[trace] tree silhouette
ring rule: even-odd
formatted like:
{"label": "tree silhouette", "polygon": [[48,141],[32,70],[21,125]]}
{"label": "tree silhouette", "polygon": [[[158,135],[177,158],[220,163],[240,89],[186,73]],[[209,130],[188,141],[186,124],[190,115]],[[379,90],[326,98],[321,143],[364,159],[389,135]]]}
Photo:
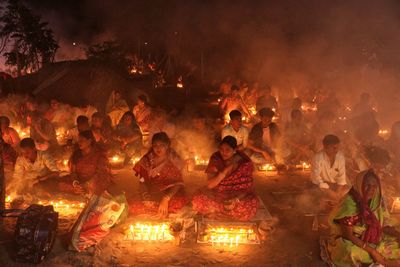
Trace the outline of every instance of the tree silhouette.
{"label": "tree silhouette", "polygon": [[9,0],[7,4],[4,12],[0,17],[0,51],[6,59],[6,65],[17,66],[18,75],[20,75],[22,70],[26,71],[29,70],[33,71],[38,69],[45,64],[53,61],[56,52],[59,46],[54,38],[53,31],[48,27],[48,23],[41,21],[41,17],[33,14],[31,10],[25,6],[18,0]]}

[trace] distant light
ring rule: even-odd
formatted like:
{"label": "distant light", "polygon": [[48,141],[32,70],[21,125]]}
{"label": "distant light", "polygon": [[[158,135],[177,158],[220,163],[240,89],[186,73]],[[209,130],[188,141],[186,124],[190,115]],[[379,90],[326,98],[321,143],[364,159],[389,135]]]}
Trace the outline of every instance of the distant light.
{"label": "distant light", "polygon": [[76,43],[75,42],[71,43],[74,45],[72,46],[76,46]]}
{"label": "distant light", "polygon": [[147,45],[149,43],[146,42],[143,44]]}

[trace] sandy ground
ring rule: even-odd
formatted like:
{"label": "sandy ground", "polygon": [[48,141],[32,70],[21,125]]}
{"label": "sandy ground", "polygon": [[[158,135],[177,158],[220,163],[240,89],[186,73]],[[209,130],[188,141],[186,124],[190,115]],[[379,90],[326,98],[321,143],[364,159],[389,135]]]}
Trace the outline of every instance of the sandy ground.
{"label": "sandy ground", "polygon": [[[315,194],[308,181],[308,174],[303,172],[268,175],[264,172],[255,172],[256,190],[272,215],[277,222],[267,241],[261,245],[242,245],[233,248],[225,247],[214,247],[202,244],[196,244],[194,237],[187,239],[181,246],[165,243],[158,244],[152,243],[135,243],[123,240],[123,229],[126,225],[117,227],[97,246],[85,252],[79,253],[65,250],[65,235],[59,235],[52,251],[47,258],[40,266],[284,266],[303,267],[326,266],[319,258],[319,236],[327,233],[326,215],[318,216],[319,227],[318,231],[313,231],[312,227],[315,217],[309,215],[319,210],[319,204],[309,196]],[[137,183],[130,170],[119,170],[116,175],[117,186],[125,190],[134,192]],[[199,171],[185,174],[185,180],[189,193],[192,193],[204,184],[205,178],[204,174]],[[30,265],[13,262],[9,257],[9,252],[12,248],[9,243],[1,244],[0,257],[0,266],[28,266]],[[7,236],[1,239],[6,240]]]}

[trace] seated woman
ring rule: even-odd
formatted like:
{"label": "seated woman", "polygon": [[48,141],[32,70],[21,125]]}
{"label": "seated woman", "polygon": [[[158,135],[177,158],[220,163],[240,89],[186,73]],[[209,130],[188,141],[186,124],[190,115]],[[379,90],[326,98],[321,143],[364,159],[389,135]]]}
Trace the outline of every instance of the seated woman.
{"label": "seated woman", "polygon": [[360,173],[357,177],[355,183],[352,188],[336,209],[332,213],[330,218],[332,238],[328,245],[328,250],[332,261],[335,266],[340,267],[361,266],[361,264],[379,263],[385,266],[400,266],[400,250],[399,243],[400,233],[388,224],[389,215],[385,209],[379,178],[376,175],[371,169]]}
{"label": "seated woman", "polygon": [[10,127],[10,120],[8,117],[4,116],[0,116],[0,125],[3,141],[4,139],[4,142],[15,148],[17,147],[20,141],[20,138],[17,131],[14,128]]}
{"label": "seated woman", "polygon": [[121,151],[125,152],[128,161],[134,154],[140,150],[141,146],[142,138],[140,130],[135,121],[133,114],[129,111],[122,116],[120,121],[115,130],[114,137],[120,147]]}
{"label": "seated woman", "polygon": [[204,215],[212,217],[234,219],[234,220],[245,221],[251,220],[257,212],[259,201],[253,190],[253,179],[252,175],[253,169],[253,164],[249,158],[242,152],[236,150],[237,144],[236,139],[231,136],[226,136],[220,143],[219,151],[213,154],[210,159],[206,172],[208,175],[208,180],[207,189],[202,190],[198,194],[194,196],[192,202],[194,210]]}
{"label": "seated woman", "polygon": [[111,126],[114,127],[116,126],[125,112],[129,111],[129,107],[127,103],[122,97],[121,92],[117,90],[113,90],[109,98],[106,106],[106,110],[107,114],[111,119]]}
{"label": "seated woman", "polygon": [[112,129],[109,123],[108,117],[104,116],[101,112],[97,112],[93,114],[91,121],[91,129],[96,142],[101,146],[103,147],[107,147],[111,140],[111,137]]}
{"label": "seated woman", "polygon": [[137,104],[135,105],[133,109],[133,113],[136,119],[138,126],[139,126],[142,133],[143,134],[148,132],[150,127],[150,123],[152,110],[150,106],[148,104],[148,100],[146,96],[144,95],[139,95],[137,100]]}
{"label": "seated woman", "polygon": [[182,171],[183,163],[179,156],[170,147],[170,140],[165,132],[161,132],[154,135],[152,139],[152,146],[149,152],[141,158],[141,160],[135,165],[133,169],[139,179],[139,188],[141,196],[141,200],[133,199],[129,202],[131,214],[136,215],[146,214],[147,215],[155,215],[162,218],[167,217],[169,213],[176,213],[189,202],[185,195],[183,179],[182,178]]}
{"label": "seated woman", "polygon": [[86,193],[93,194],[91,193],[100,194],[110,186],[112,182],[112,177],[108,159],[104,151],[100,148],[99,148],[91,131],[87,130],[79,133],[78,142],[78,149],[74,151],[70,159],[71,175],[63,179],[59,184],[61,191],[78,194],[82,194]]}

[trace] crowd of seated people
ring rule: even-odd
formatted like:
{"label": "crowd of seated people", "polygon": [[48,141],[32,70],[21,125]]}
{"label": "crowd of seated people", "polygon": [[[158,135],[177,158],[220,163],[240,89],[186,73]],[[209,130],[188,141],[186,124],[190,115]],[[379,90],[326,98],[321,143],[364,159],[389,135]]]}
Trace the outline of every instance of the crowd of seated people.
{"label": "crowd of seated people", "polygon": [[[342,240],[338,239],[331,251],[333,256],[348,253],[344,262],[357,260],[361,262],[378,261],[395,258],[378,248],[386,234],[380,211],[380,199],[387,198],[400,187],[397,177],[399,167],[400,122],[395,122],[387,139],[381,137],[379,122],[371,103],[371,95],[363,93],[345,122],[341,116],[345,108],[334,92],[328,90],[312,100],[316,110],[303,108],[304,101],[299,96],[289,100],[286,107],[278,101],[269,85],[261,85],[256,82],[249,87],[243,82],[235,84],[230,81],[221,84],[220,112],[214,118],[197,111],[186,121],[170,116],[166,110],[151,107],[148,99],[144,94],[137,97],[134,107],[130,108],[121,91],[114,90],[106,104],[98,109],[86,104],[76,108],[51,99],[50,104],[44,104],[31,97],[24,97],[9,111],[0,114],[0,126],[5,144],[2,157],[9,167],[14,168],[12,177],[7,177],[8,189],[17,194],[52,187],[62,192],[72,194],[87,194],[100,193],[114,184],[109,156],[116,151],[124,157],[124,165],[130,164],[130,158],[138,158],[133,165],[132,178],[139,182],[139,193],[129,199],[131,215],[150,214],[163,218],[189,205],[194,211],[207,217],[245,221],[251,220],[255,215],[260,204],[254,188],[253,175],[256,165],[294,165],[304,162],[311,164],[309,187],[324,193],[329,192],[346,201],[338,203],[339,209],[332,222]],[[185,167],[192,159],[201,157],[206,160],[204,187],[196,192],[192,198],[186,194],[184,179]],[[57,163],[64,154],[68,154],[70,171],[68,175],[62,175]],[[354,232],[351,227],[363,225],[368,236]],[[65,142],[60,142],[59,128],[65,129]],[[29,136],[20,136],[22,129],[29,129]],[[285,123],[279,120],[280,112],[285,113]],[[221,128],[211,127],[221,121]],[[351,266],[344,263],[337,266]]]}

